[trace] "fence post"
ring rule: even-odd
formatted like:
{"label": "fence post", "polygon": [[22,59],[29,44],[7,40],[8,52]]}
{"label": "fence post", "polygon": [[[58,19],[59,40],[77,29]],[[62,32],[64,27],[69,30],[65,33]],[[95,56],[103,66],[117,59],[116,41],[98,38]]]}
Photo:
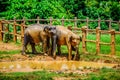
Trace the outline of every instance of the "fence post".
{"label": "fence post", "polygon": [[89,23],[89,18],[87,16],[86,21],[86,25],[88,29]]}
{"label": "fence post", "polygon": [[[26,28],[25,23],[26,22],[24,16],[23,18],[23,22],[21,24],[21,40],[22,44],[24,40],[24,29]],[[37,18],[38,18],[38,17],[37,16]]]}
{"label": "fence post", "polygon": [[37,24],[39,24],[39,16],[37,16]]}
{"label": "fence post", "polygon": [[99,17],[98,20],[98,27],[100,28],[101,19]]}
{"label": "fence post", "polygon": [[120,19],[118,23],[119,30],[120,32]]}
{"label": "fence post", "polygon": [[75,17],[74,20],[74,27],[77,27],[77,17]]}
{"label": "fence post", "polygon": [[50,25],[52,25],[52,17],[50,17]]}
{"label": "fence post", "polygon": [[96,54],[99,54],[100,52],[100,27],[97,27],[96,30]]}
{"label": "fence post", "polygon": [[111,55],[115,55],[115,30],[113,28],[111,31]]}
{"label": "fence post", "polygon": [[64,26],[64,18],[63,16],[61,22],[62,20],[62,26]]}
{"label": "fence post", "polygon": [[16,43],[17,39],[16,32],[17,34],[16,25],[16,19],[14,17],[14,20],[13,29],[14,27],[13,32],[13,41],[15,41]]}
{"label": "fence post", "polygon": [[24,42],[24,23],[22,23],[21,26],[21,39],[23,45]]}
{"label": "fence post", "polygon": [[110,18],[109,23],[109,30],[113,29],[111,27],[111,22],[112,20]]}
{"label": "fence post", "polygon": [[86,33],[87,31],[86,30],[87,28],[82,27],[82,47],[83,53],[86,53]]}
{"label": "fence post", "polygon": [[0,41],[3,41],[3,35],[2,30],[3,32],[3,27],[2,20],[0,20]]}
{"label": "fence post", "polygon": [[22,24],[23,22],[24,26],[26,22],[24,16],[22,20],[23,20]]}

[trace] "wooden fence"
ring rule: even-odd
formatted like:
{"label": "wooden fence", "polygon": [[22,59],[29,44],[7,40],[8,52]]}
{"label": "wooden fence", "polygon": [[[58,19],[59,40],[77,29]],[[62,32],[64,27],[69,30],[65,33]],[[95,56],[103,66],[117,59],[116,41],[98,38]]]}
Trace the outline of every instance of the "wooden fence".
{"label": "wooden fence", "polygon": [[[21,36],[21,40],[23,44],[24,33],[25,27],[27,25],[24,25],[24,22],[20,24],[17,24],[15,19],[13,23],[12,23],[6,20],[0,20],[0,41],[3,41],[3,37],[5,33],[9,33],[9,34],[13,35],[13,41],[16,42],[17,40],[17,36]],[[9,32],[9,26],[10,24],[13,28],[13,32]],[[15,28],[20,27],[21,31],[20,29],[20,32],[17,32],[17,29]]]}
{"label": "wooden fence", "polygon": [[[96,53],[99,54],[100,52],[100,45],[107,45],[111,46],[111,54],[114,55],[115,55],[115,36],[116,34],[120,34],[120,32],[116,32],[115,30],[111,29],[111,28],[110,26],[110,30],[100,30],[100,21],[101,21],[99,18],[98,23],[99,24],[98,27],[95,29],[89,29],[88,27],[78,28],[77,27],[77,23],[76,21],[80,19],[74,18],[76,19],[71,19],[69,20],[74,21],[75,24],[74,27],[71,28],[75,31],[81,31],[82,33],[82,50],[85,54],[87,51],[87,44],[85,43],[90,42],[97,44],[96,45]],[[19,20],[13,19],[15,20],[8,20],[10,21],[6,20],[0,20],[0,41],[3,41],[3,37],[6,32],[9,32],[9,34],[12,34],[13,36],[13,41],[17,42],[15,41],[17,41],[17,36],[20,36],[21,38],[22,43],[23,43],[24,33],[24,32],[26,25],[25,26],[26,21],[37,21],[35,22],[40,23],[40,21],[46,21],[46,20],[50,21],[49,24],[52,25],[52,21],[57,19],[51,19],[53,18],[47,19],[39,19],[39,17],[36,19],[31,19],[27,20],[23,19],[24,20]],[[100,39],[101,33],[111,34],[111,41],[110,43],[106,43],[100,42]],[[96,40],[87,40],[86,35],[87,37],[88,32],[92,32],[96,33]],[[9,26],[10,24],[13,28],[13,32],[10,32],[9,31]],[[64,21],[68,19],[61,19],[62,23],[62,25],[64,25]],[[20,32],[17,32],[17,31],[16,27],[20,27]],[[86,21],[89,22],[88,18],[87,17]],[[111,22],[113,21],[109,20],[111,24]],[[119,22],[120,24],[120,21],[116,22],[118,23]],[[19,25],[18,22],[21,22]]]}
{"label": "wooden fence", "polygon": [[101,29],[101,23],[104,22],[105,22],[109,25],[107,25],[109,30],[113,29],[112,24],[112,23],[116,23],[118,26],[118,31],[120,31],[120,20],[118,21],[114,21],[110,19],[108,20],[102,20],[99,18],[96,20],[92,20],[87,17],[86,19],[77,19],[77,17],[74,17],[74,19],[63,19],[65,18],[59,19],[54,19],[51,17],[48,19],[40,19],[39,16],[35,19],[28,19],[22,18],[24,19],[19,19],[15,20],[17,19],[11,20],[7,20],[11,22],[17,21],[16,22],[16,23],[19,22],[24,22],[25,23],[34,21],[33,22],[41,23],[39,22],[46,22],[50,24],[51,25],[53,25],[54,21],[59,21],[62,23],[59,25],[65,26],[65,22],[73,22],[74,23],[73,27],[78,27],[79,24],[77,23],[81,22],[85,22],[86,24],[85,25],[89,28],[90,25],[88,25],[92,22],[94,22],[98,24],[96,27],[100,27]]}

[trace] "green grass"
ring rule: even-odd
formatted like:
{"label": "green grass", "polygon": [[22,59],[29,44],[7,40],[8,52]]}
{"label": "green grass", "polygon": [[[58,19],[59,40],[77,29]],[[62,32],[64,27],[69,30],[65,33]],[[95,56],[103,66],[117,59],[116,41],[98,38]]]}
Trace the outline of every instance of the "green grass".
{"label": "green grass", "polygon": [[32,72],[21,72],[7,73],[0,73],[0,80],[53,80],[55,76],[56,77],[69,77],[67,78],[72,77],[78,76],[78,74],[68,73],[64,74],[66,73],[60,72],[56,72],[42,71],[36,71]]}
{"label": "green grass", "polygon": [[119,70],[106,68],[102,68],[98,73],[93,73],[89,74],[87,78],[84,80],[120,80],[120,68]]}
{"label": "green grass", "polygon": [[6,51],[0,51],[1,56],[3,54],[15,54],[20,53],[20,50],[10,50]]}
{"label": "green grass", "polygon": [[8,73],[1,73],[0,78],[0,80],[52,80],[52,77],[54,77],[55,73],[49,73],[45,71],[40,71],[38,72],[28,72],[24,73],[26,72],[22,72]]}
{"label": "green grass", "polygon": [[56,78],[60,78],[62,77],[68,79],[66,78],[70,79],[70,77],[74,78],[71,80],[120,80],[120,76],[119,72],[120,74],[120,69],[115,69],[107,68],[103,67],[105,68],[99,69],[95,72],[89,73],[90,74],[81,75],[76,73],[70,72],[71,73],[67,73],[56,71],[57,72],[43,71],[27,72],[22,72],[6,73],[0,73],[0,80],[54,80],[55,76]]}
{"label": "green grass", "polygon": [[[116,35],[115,38],[115,50],[116,48],[115,52],[116,50],[116,55],[120,55],[120,35]],[[101,45],[100,48],[100,53],[105,54],[109,54],[111,51],[111,46],[109,45]],[[96,51],[96,43],[87,42],[87,51],[90,53],[95,53]],[[106,43],[110,43],[111,41],[111,35],[107,34],[102,34],[100,38],[100,42]],[[96,34],[88,34],[87,37],[88,40],[96,40]]]}
{"label": "green grass", "polygon": [[6,58],[11,59],[11,55],[17,54],[21,52],[18,50],[12,50],[10,51],[0,51],[0,59],[5,59]]}

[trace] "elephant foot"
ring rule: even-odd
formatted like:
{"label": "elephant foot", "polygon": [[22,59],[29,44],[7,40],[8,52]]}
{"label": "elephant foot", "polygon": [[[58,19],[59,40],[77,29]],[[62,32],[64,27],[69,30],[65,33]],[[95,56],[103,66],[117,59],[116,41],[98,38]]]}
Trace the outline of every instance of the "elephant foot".
{"label": "elephant foot", "polygon": [[70,59],[72,58],[68,57],[68,61],[72,60]]}
{"label": "elephant foot", "polygon": [[48,56],[48,54],[46,53],[44,53],[44,56]]}
{"label": "elephant foot", "polygon": [[21,51],[21,55],[25,55],[27,54],[23,51]]}
{"label": "elephant foot", "polygon": [[48,55],[52,55],[51,51],[51,47],[50,49],[48,49],[47,53]]}
{"label": "elephant foot", "polygon": [[79,61],[80,59],[80,55],[79,54],[75,54],[73,58],[73,60]]}
{"label": "elephant foot", "polygon": [[53,56],[54,59],[56,59],[56,56]]}
{"label": "elephant foot", "polygon": [[33,51],[35,52],[32,52],[32,54],[37,54],[37,51]]}
{"label": "elephant foot", "polygon": [[61,56],[61,52],[58,52],[58,55]]}
{"label": "elephant foot", "polygon": [[28,57],[26,53],[24,52],[25,53],[22,53],[20,54],[26,57]]}
{"label": "elephant foot", "polygon": [[56,53],[54,51],[53,56],[53,58],[56,59]]}

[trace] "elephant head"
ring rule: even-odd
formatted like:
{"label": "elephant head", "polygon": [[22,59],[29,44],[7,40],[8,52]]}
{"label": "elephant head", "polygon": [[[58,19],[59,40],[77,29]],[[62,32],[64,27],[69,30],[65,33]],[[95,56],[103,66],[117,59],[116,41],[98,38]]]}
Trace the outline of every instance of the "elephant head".
{"label": "elephant head", "polygon": [[57,30],[56,32],[56,27],[54,26],[46,26],[45,25],[44,30],[48,35],[51,40],[52,45],[50,49],[50,52],[53,56],[55,58],[56,45],[56,41],[57,35],[56,34]]}
{"label": "elephant head", "polygon": [[56,34],[56,27],[54,26],[45,26],[44,29],[44,31],[48,34],[52,36]]}

